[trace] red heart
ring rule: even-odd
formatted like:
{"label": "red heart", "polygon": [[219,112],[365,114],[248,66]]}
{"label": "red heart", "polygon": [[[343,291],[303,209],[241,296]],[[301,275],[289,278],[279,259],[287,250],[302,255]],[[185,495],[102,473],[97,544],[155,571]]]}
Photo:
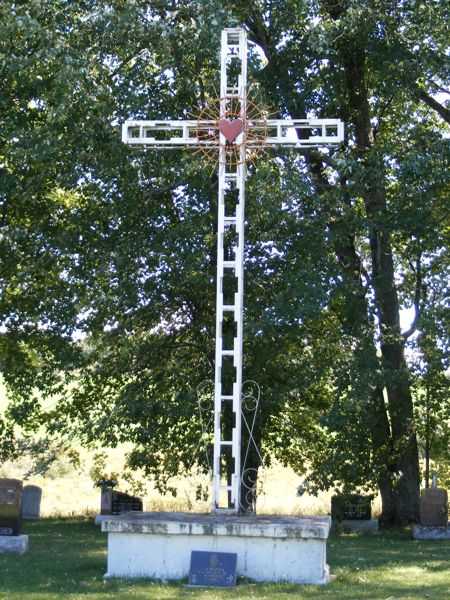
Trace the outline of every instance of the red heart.
{"label": "red heart", "polygon": [[243,132],[245,127],[244,122],[240,119],[236,119],[232,121],[222,118],[219,122],[219,130],[224,136],[229,143],[233,142],[239,134]]}

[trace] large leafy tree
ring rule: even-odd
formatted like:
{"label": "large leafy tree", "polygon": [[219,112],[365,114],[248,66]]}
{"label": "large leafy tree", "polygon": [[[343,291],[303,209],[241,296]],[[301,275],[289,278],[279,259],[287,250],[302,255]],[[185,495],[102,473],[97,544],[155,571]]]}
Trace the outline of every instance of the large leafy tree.
{"label": "large leafy tree", "polygon": [[[412,368],[404,355],[414,332],[428,331],[432,307],[436,352],[446,359],[449,313],[444,287],[448,270],[445,251],[448,240],[448,148],[443,133],[450,114],[436,93],[445,91],[446,60],[443,3],[363,1],[117,2],[33,0],[27,3],[1,4],[2,106],[0,149],[2,228],[2,366],[11,394],[10,418],[31,428],[46,423],[52,434],[75,432],[85,443],[133,441],[132,464],[142,466],[164,486],[168,476],[190,467],[201,427],[195,412],[195,385],[212,374],[213,365],[216,182],[210,166],[189,155],[172,153],[133,154],[120,144],[119,124],[127,117],[182,118],[206,102],[217,84],[217,50],[222,26],[245,24],[255,45],[251,63],[253,86],[260,100],[283,116],[339,116],[346,122],[347,142],[338,153],[304,152],[303,156],[267,154],[249,169],[245,377],[257,380],[264,392],[256,437],[282,459],[308,475],[311,487],[378,485],[382,494],[384,519],[395,524],[418,519],[419,468],[411,386]],[[416,315],[408,332],[400,329],[400,308],[411,307]],[[37,389],[44,398],[58,393],[60,400],[44,411],[34,396]]]}
{"label": "large leafy tree", "polygon": [[[337,453],[339,464],[322,472],[331,484],[332,476],[347,471],[364,462],[374,468],[383,500],[383,518],[390,522],[416,520],[418,513],[419,468],[409,370],[405,356],[405,343],[417,327],[426,304],[426,279],[442,260],[448,233],[448,198],[445,194],[445,165],[449,149],[439,132],[449,120],[448,110],[432,97],[432,92],[441,89],[445,75],[445,39],[437,26],[431,34],[428,25],[440,16],[442,6],[438,3],[428,8],[405,3],[363,2],[325,2],[309,3],[309,12],[302,12],[298,3],[285,3],[279,9],[269,3],[246,2],[241,6],[255,39],[263,49],[268,60],[266,84],[278,100],[281,110],[291,115],[306,111],[328,115],[329,106],[348,123],[349,143],[337,180],[327,167],[337,162],[310,152],[305,159],[317,194],[329,211],[324,216],[325,239],[340,265],[339,284],[334,286],[334,297],[330,306],[340,321],[340,332],[354,338],[351,358],[358,384],[339,375],[340,398],[328,417],[328,426],[336,429]],[[418,189],[425,203],[416,198],[413,207],[410,198],[412,172],[420,170],[427,160],[441,165],[421,180]],[[415,307],[415,320],[409,331],[400,331],[401,300]],[[371,448],[360,433],[365,429],[370,431]],[[288,14],[294,14],[296,8],[300,18],[288,23]],[[414,155],[414,159],[404,159],[405,147]],[[409,294],[404,294],[403,276],[408,282]],[[293,94],[292,89],[305,90],[305,94]],[[331,461],[322,455],[318,462]]]}

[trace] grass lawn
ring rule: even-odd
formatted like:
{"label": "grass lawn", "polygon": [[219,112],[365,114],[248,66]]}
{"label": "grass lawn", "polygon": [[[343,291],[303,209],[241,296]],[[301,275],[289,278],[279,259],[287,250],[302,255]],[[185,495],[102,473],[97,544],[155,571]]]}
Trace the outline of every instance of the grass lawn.
{"label": "grass lawn", "polygon": [[143,600],[197,598],[208,600],[226,598],[283,600],[289,598],[302,599],[365,600],[420,600],[425,599],[450,600],[450,542],[427,542],[411,540],[409,530],[396,530],[367,535],[335,535],[329,538],[328,561],[337,579],[326,586],[304,586],[288,584],[254,584],[243,580],[235,590],[186,590],[181,583],[163,584],[147,580],[128,580],[120,579],[104,581],[102,577],[106,570],[106,534],[102,534],[91,520],[79,518],[45,519],[36,523],[26,522],[24,528],[30,539],[30,552],[24,556],[0,555],[0,600],[85,600],[130,599]]}

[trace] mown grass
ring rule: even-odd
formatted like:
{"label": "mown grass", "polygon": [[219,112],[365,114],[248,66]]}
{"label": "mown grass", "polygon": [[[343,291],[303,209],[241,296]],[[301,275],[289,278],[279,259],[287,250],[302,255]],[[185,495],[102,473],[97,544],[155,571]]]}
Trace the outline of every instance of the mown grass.
{"label": "mown grass", "polygon": [[289,598],[300,600],[334,599],[339,600],[420,600],[429,598],[435,600],[448,600],[450,596],[450,542],[434,542],[412,541],[409,530],[395,530],[368,535],[332,535],[328,545],[328,561],[336,579],[326,586],[306,586],[287,584],[256,584],[242,580],[234,590],[188,590],[179,582],[160,583],[148,580],[102,580],[106,569],[106,534],[102,534],[91,520],[79,518],[44,519],[37,523],[25,523],[24,531],[30,537],[30,552],[24,556],[0,555],[0,600],[111,600],[173,600],[195,598],[210,600],[233,598],[283,600]]}

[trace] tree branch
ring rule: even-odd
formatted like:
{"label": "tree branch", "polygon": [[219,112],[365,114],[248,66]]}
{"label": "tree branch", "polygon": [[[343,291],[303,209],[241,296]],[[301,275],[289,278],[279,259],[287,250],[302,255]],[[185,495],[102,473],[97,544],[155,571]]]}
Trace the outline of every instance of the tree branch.
{"label": "tree branch", "polygon": [[450,94],[450,90],[431,80],[429,83],[435,89],[437,93],[442,92],[440,93]]}
{"label": "tree branch", "polygon": [[268,59],[269,41],[269,34],[260,10],[256,8],[254,1],[245,0],[241,0],[241,6],[247,7],[248,13],[248,20],[247,24],[251,33],[254,42],[261,46]]}
{"label": "tree branch", "polygon": [[378,122],[376,126],[373,129],[372,133],[374,141],[376,140],[376,137],[381,125],[384,115],[388,109],[392,102],[394,97],[395,96],[391,95],[384,105],[378,116]]}
{"label": "tree branch", "polygon": [[448,109],[438,102],[431,96],[424,91],[420,90],[418,98],[422,101],[433,110],[437,112],[449,125],[450,123],[450,110]]}
{"label": "tree branch", "polygon": [[146,199],[150,199],[158,197],[168,192],[172,192],[179,187],[184,185],[183,181],[179,181],[174,183],[162,186],[156,187],[151,188],[153,189],[147,190],[141,190],[142,197]]}
{"label": "tree branch", "polygon": [[338,171],[338,168],[335,161],[334,162],[333,157],[322,153],[315,149],[307,148],[301,148],[297,150],[297,153],[315,162],[320,162],[325,164],[329,166]]}

